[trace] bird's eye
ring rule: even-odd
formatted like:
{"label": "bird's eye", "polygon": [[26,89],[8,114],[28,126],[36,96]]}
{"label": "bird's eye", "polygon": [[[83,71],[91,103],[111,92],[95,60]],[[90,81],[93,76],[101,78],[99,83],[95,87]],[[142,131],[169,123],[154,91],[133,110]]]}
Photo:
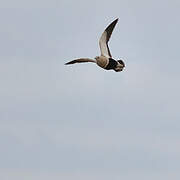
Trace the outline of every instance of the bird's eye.
{"label": "bird's eye", "polygon": [[124,62],[122,60],[118,60],[119,63],[123,65],[124,65]]}

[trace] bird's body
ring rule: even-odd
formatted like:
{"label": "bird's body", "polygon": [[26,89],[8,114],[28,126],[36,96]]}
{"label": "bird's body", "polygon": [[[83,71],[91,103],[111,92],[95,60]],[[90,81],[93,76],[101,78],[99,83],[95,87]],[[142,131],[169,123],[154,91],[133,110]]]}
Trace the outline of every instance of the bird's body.
{"label": "bird's body", "polygon": [[101,67],[101,68],[105,68],[108,64],[109,62],[109,58],[108,58],[104,56],[98,56],[96,57],[95,57],[97,65]]}
{"label": "bird's body", "polygon": [[100,41],[99,39],[99,44],[101,52],[101,56],[96,56],[95,59],[84,58],[76,59],[65,64],[67,65],[76,63],[91,62],[95,63],[100,67],[106,70],[113,70],[117,72],[118,72],[122,71],[125,66],[124,62],[121,60],[117,60],[117,61],[112,58],[108,45],[108,42],[111,36],[113,30],[118,20],[119,19],[116,19],[107,27],[101,36]]}

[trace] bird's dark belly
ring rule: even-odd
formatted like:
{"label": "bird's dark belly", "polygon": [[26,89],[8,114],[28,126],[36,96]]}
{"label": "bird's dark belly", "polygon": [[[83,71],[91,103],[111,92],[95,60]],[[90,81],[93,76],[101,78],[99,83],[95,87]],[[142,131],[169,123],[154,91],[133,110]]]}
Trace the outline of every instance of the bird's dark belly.
{"label": "bird's dark belly", "polygon": [[113,60],[115,59],[109,58],[109,62],[107,66],[105,68],[106,70],[110,70],[116,68],[117,64],[118,64],[117,61]]}

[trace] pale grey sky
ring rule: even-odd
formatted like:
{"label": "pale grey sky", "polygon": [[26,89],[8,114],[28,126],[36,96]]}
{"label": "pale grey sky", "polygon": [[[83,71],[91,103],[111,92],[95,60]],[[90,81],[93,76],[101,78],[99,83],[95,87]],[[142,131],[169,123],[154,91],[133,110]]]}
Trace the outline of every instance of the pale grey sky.
{"label": "pale grey sky", "polygon": [[[63,0],[59,1],[53,0],[0,0],[0,100],[0,180],[60,180],[100,180],[118,179],[129,180],[180,180],[180,114],[179,110],[180,104],[180,91],[179,76],[180,56],[179,49],[180,35],[179,11],[180,2],[175,0],[170,1],[116,0],[109,1],[95,0],[88,1],[78,0]],[[98,40],[105,27],[116,18],[120,18],[109,44],[114,59],[123,59],[126,64],[125,70],[120,73],[105,71],[92,64],[83,64],[65,67],[64,62],[80,57],[89,57],[93,58],[99,54]]]}

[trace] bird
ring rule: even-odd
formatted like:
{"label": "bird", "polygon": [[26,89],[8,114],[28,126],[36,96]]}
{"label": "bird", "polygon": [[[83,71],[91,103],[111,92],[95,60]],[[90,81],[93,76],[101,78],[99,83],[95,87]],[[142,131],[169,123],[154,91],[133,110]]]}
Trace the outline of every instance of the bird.
{"label": "bird", "polygon": [[100,56],[96,56],[94,59],[88,58],[81,58],[73,60],[69,62],[65,63],[65,65],[69,65],[77,63],[81,63],[90,62],[95,63],[100,67],[106,70],[113,70],[116,72],[120,72],[124,69],[125,65],[124,61],[122,59],[118,60],[113,59],[109,48],[108,43],[112,34],[113,31],[119,19],[117,18],[105,29],[101,36],[99,40],[99,43],[101,54]]}

